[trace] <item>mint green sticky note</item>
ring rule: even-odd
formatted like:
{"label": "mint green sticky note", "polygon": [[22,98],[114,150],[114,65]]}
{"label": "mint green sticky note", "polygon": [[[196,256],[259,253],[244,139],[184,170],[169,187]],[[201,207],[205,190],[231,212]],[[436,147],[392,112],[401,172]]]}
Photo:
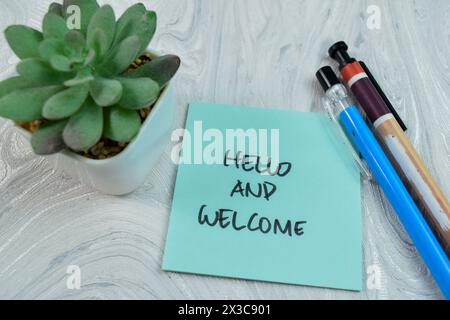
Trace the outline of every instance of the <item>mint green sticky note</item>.
{"label": "mint green sticky note", "polygon": [[[337,142],[333,123],[324,114],[201,103],[192,103],[189,108],[183,145],[183,163],[179,164],[163,261],[163,270],[292,284],[358,290],[362,287],[361,207],[360,202],[360,175],[346,146]],[[259,174],[252,166],[257,160],[249,160],[244,171],[242,164],[236,167],[235,162],[207,164],[203,161],[230,150],[227,137],[230,129],[254,130],[259,133],[266,132],[269,141],[272,133],[278,131],[278,144],[270,140],[269,147],[279,147],[280,175]],[[241,145],[235,148],[235,153],[241,149],[247,154],[252,151]],[[281,162],[287,174],[281,177]],[[266,198],[264,191],[271,195]]]}

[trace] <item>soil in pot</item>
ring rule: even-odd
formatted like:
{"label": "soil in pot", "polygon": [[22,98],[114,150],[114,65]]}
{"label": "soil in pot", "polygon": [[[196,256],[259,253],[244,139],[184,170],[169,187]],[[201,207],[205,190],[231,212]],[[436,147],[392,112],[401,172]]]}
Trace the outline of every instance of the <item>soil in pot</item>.
{"label": "soil in pot", "polygon": [[[110,158],[115,156],[125,149],[130,142],[119,142],[111,140],[104,136],[102,136],[100,140],[93,146],[89,149],[85,151],[79,152],[71,150],[71,151],[91,159],[95,159],[100,160]],[[34,133],[39,127],[47,122],[47,120],[43,119],[29,122],[18,122],[17,124],[24,129],[32,133]],[[151,55],[147,52],[138,58],[130,67],[127,71],[128,72],[135,69],[144,64],[151,61]],[[138,110],[141,118],[141,123],[143,123],[150,113],[153,106],[154,105]]]}

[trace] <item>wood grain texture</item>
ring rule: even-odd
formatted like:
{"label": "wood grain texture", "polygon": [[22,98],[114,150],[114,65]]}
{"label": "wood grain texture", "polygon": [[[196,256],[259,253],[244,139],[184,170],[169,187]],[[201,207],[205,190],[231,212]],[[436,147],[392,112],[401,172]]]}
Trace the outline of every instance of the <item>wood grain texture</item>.
{"label": "wood grain texture", "polygon": [[[0,298],[77,299],[81,298],[208,299],[312,299],[423,299],[442,298],[432,278],[390,206],[376,184],[363,182],[364,269],[381,271],[380,288],[365,287],[363,292],[354,292],[162,272],[160,268],[176,170],[169,160],[170,147],[145,184],[137,192],[125,197],[104,196],[84,186],[65,172],[58,169],[58,157],[46,158],[35,156],[27,143],[8,122],[0,119]],[[450,195],[450,1],[435,0],[431,6],[428,0],[377,1],[345,0],[183,0],[144,1],[158,13],[159,25],[152,47],[159,51],[179,54],[183,62],[175,81],[175,89],[179,111],[178,125],[182,127],[188,102],[193,100],[319,111],[320,92],[313,73],[322,65],[331,62],[326,55],[327,48],[335,41],[345,39],[351,47],[352,53],[366,61],[409,127],[408,135],[446,193]],[[11,24],[27,24],[37,28],[50,0],[0,0],[0,30]],[[8,48],[3,35],[0,39],[0,74],[3,79],[13,71],[16,59]],[[66,286],[66,268],[70,265],[81,266],[81,290],[69,290]],[[367,7],[373,4],[381,7],[381,30],[370,30],[366,27]],[[112,4],[118,14],[134,1],[98,1]]]}

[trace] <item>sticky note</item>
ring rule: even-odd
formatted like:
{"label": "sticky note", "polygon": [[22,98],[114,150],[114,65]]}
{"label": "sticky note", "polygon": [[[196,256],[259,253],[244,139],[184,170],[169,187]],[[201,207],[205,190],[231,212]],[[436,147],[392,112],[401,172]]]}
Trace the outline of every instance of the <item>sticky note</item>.
{"label": "sticky note", "polygon": [[[162,266],[162,270],[215,276],[354,290],[362,290],[362,267],[360,174],[345,146],[336,142],[334,125],[326,115],[318,113],[203,103],[191,103],[189,107],[176,181]],[[254,139],[258,139],[256,151],[251,145]],[[229,141],[234,136],[235,144]]]}

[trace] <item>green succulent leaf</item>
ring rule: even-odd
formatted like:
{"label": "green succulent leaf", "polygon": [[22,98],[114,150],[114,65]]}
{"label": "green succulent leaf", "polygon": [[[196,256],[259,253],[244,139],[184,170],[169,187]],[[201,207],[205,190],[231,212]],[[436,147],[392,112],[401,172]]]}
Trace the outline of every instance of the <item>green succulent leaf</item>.
{"label": "green succulent leaf", "polygon": [[149,106],[154,103],[157,99],[159,95],[160,91],[160,87],[156,82],[149,78],[138,78],[134,79],[122,78],[118,80],[121,82],[123,89],[122,97],[118,103],[121,107],[128,109],[138,109]]}
{"label": "green succulent leaf", "polygon": [[113,45],[116,45],[122,41],[130,35],[132,29],[131,26],[135,22],[146,13],[146,9],[145,5],[141,3],[137,3],[126,10],[122,15],[117,22],[116,27],[116,32],[114,40]]}
{"label": "green succulent leaf", "polygon": [[63,137],[65,144],[75,151],[84,151],[96,144],[101,137],[103,129],[103,111],[101,107],[95,104],[95,102],[91,99],[87,99],[81,109],[75,114],[71,116],[63,132]]}
{"label": "green succulent leaf", "polygon": [[93,50],[95,51],[96,55],[95,62],[99,61],[106,53],[110,47],[109,48],[108,41],[106,35],[104,31],[100,29],[96,29],[93,33],[91,38],[90,41],[89,47]]}
{"label": "green succulent leaf", "polygon": [[62,135],[64,129],[67,123],[67,120],[62,120],[60,121],[54,121],[46,123],[39,128],[31,137],[31,144],[34,152],[39,155],[46,155],[55,153],[67,148],[63,140]]}
{"label": "green succulent leaf", "polygon": [[84,63],[88,57],[88,52],[86,52],[70,56],[69,57],[70,61],[74,64],[74,68],[77,69],[84,67],[85,67]]}
{"label": "green succulent leaf", "polygon": [[96,34],[97,30],[102,30],[105,36],[105,45],[108,49],[110,47],[114,38],[115,32],[115,15],[113,10],[110,5],[105,5],[100,8],[93,16],[88,27],[87,34],[87,46],[94,49],[93,44],[97,42],[97,38]]}
{"label": "green succulent leaf", "polygon": [[152,79],[158,83],[160,87],[164,87],[167,83],[176,73],[180,66],[180,57],[173,55],[166,55],[164,56],[158,57],[148,62],[136,69],[126,74],[126,77],[132,78],[147,77]]}
{"label": "green succulent leaf", "polygon": [[54,55],[50,60],[50,64],[52,67],[54,69],[58,71],[64,72],[68,72],[72,70],[72,63],[70,59],[65,56],[61,55]]}
{"label": "green succulent leaf", "polygon": [[48,12],[51,13],[56,14],[60,16],[63,16],[63,8],[61,4],[53,2],[49,6]]}
{"label": "green succulent leaf", "polygon": [[149,45],[156,31],[157,21],[157,16],[156,12],[152,11],[147,11],[145,15],[141,18],[142,20],[142,29],[140,33],[141,47],[139,54],[143,53]]}
{"label": "green succulent leaf", "polygon": [[68,80],[64,82],[64,85],[68,87],[75,86],[83,84],[86,84],[94,80],[94,77],[91,72],[89,68],[85,68],[78,71],[76,76],[72,79]]}
{"label": "green succulent leaf", "polygon": [[22,89],[24,88],[28,88],[31,86],[25,79],[20,76],[16,76],[11,78],[4,80],[0,82],[0,98],[16,90]]}
{"label": "green succulent leaf", "polygon": [[80,32],[76,30],[70,30],[66,35],[64,40],[66,45],[67,56],[72,62],[81,64],[85,61],[87,53],[85,36]]}
{"label": "green succulent leaf", "polygon": [[59,72],[53,69],[48,63],[41,59],[33,58],[22,60],[17,66],[17,71],[21,76],[25,78],[30,82],[42,85],[48,85],[59,84],[71,78],[73,74],[65,72]]}
{"label": "green succulent leaf", "polygon": [[96,58],[96,51],[93,49],[89,49],[89,50],[83,62],[83,67],[87,67],[87,66],[91,65]]}
{"label": "green succulent leaf", "polygon": [[139,38],[136,36],[131,36],[122,41],[122,42],[105,57],[103,62],[97,67],[97,71],[104,76],[114,76],[120,74],[128,68],[135,59],[138,53],[139,47]]}
{"label": "green succulent leaf", "polygon": [[45,102],[56,93],[62,90],[63,86],[48,86],[46,87],[40,87],[20,89],[12,92],[11,93],[0,98],[0,116],[17,121],[31,121],[43,118],[42,117],[42,109]]}
{"label": "green succulent leaf", "polygon": [[51,38],[53,39],[47,39],[43,40],[39,46],[39,51],[40,57],[41,57],[47,61],[50,61],[51,58],[56,55],[65,55],[65,46],[63,41],[57,39]]}
{"label": "green succulent leaf", "polygon": [[65,19],[61,16],[53,13],[47,13],[44,18],[43,23],[43,30],[44,38],[47,39],[52,38],[63,39],[65,35],[69,30],[66,23]]}
{"label": "green succulent leaf", "polygon": [[70,30],[65,36],[64,40],[67,47],[70,52],[74,53],[78,53],[82,52],[85,48],[86,44],[86,40],[85,37],[80,31],[76,30]]}
{"label": "green succulent leaf", "polygon": [[114,44],[117,44],[124,40],[127,37],[135,35],[139,38],[140,44],[138,54],[140,54],[146,49],[154,35],[156,30],[157,18],[155,11],[146,11],[144,6],[144,10],[142,13],[142,6],[137,6],[134,10],[130,10],[130,13],[125,12],[123,17],[123,21],[118,22],[117,30],[115,39]]}
{"label": "green succulent leaf", "polygon": [[52,120],[57,120],[66,118],[72,115],[78,111],[81,107],[85,101],[88,96],[88,90],[85,86],[82,85],[69,88],[63,91],[59,92],[46,101],[43,107],[42,111],[42,115],[46,118]]}
{"label": "green succulent leaf", "polygon": [[139,131],[141,124],[141,119],[139,115],[136,110],[131,110],[123,109],[117,106],[109,108],[105,114],[104,126],[104,132],[105,136],[112,140],[119,142],[128,142],[132,140],[136,135]]}
{"label": "green succulent leaf", "polygon": [[99,8],[97,1],[93,0],[63,0],[63,12],[66,18],[70,24],[79,17],[76,16],[77,11],[69,10],[74,8],[71,6],[77,6],[80,10],[80,29],[82,33],[86,34],[87,29],[92,17]]}
{"label": "green succulent leaf", "polygon": [[90,93],[95,102],[100,106],[104,107],[114,105],[119,101],[122,96],[123,88],[122,90],[122,85],[119,81],[111,79],[101,78],[97,78],[90,83]]}
{"label": "green succulent leaf", "polygon": [[5,37],[9,45],[16,55],[21,59],[31,58],[39,56],[38,48],[40,43],[43,39],[42,33],[36,30],[26,26],[17,25],[13,25],[8,27],[5,31]]}
{"label": "green succulent leaf", "polygon": [[22,61],[17,66],[18,76],[0,82],[0,115],[16,121],[25,122],[41,119],[47,119],[34,134],[31,140],[32,146],[36,154],[51,154],[67,148],[77,151],[84,151],[96,144],[103,135],[114,141],[129,142],[138,134],[142,120],[137,110],[152,105],[159,97],[161,90],[180,68],[180,60],[177,56],[169,55],[153,59],[137,69],[129,71],[135,59],[144,52],[156,31],[157,16],[155,12],[149,10],[141,3],[131,6],[117,21],[111,5],[99,6],[96,0],[62,0],[63,4],[51,3],[42,23],[42,32],[24,26],[16,25],[8,27],[5,32],[5,37],[12,49]]}

